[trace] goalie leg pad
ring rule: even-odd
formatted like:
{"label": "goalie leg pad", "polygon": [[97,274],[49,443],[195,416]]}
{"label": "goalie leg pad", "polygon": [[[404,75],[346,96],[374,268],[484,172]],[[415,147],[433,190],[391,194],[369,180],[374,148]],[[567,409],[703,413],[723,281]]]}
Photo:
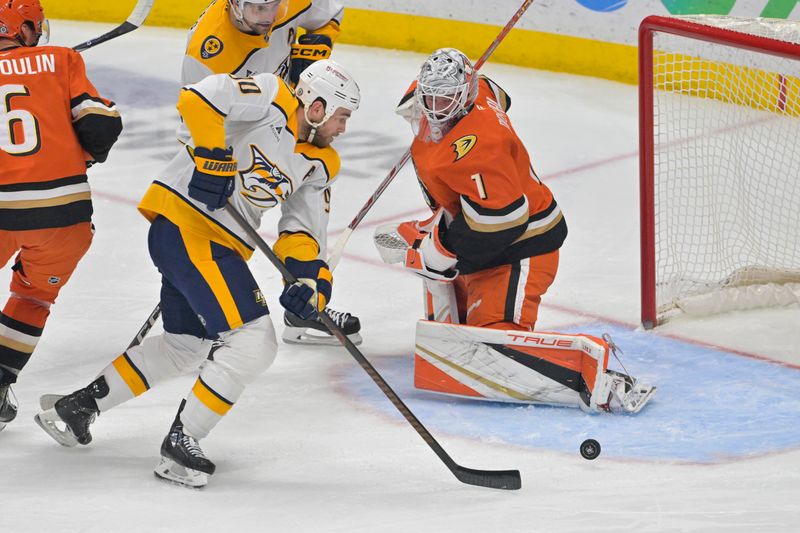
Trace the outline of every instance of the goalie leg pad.
{"label": "goalie leg pad", "polygon": [[455,289],[454,282],[423,279],[423,286],[425,314],[427,320],[438,322],[459,324],[459,313]]}
{"label": "goalie leg pad", "polygon": [[415,358],[415,387],[431,391],[481,399],[578,407],[588,412],[608,411],[634,414],[639,411],[653,396],[656,387],[640,383],[626,375],[608,369],[609,344],[602,339],[586,335],[571,335],[491,329],[420,321],[417,326]]}

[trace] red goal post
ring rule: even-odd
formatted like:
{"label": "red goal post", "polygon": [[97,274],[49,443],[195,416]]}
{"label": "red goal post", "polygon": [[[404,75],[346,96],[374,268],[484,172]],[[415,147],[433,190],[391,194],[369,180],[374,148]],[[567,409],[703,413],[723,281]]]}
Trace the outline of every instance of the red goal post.
{"label": "red goal post", "polygon": [[733,308],[761,307],[775,304],[775,298],[738,307],[741,297],[722,297],[728,289],[788,283],[793,292],[782,301],[790,304],[794,296],[800,297],[793,284],[800,281],[800,115],[800,21],[705,16],[679,17],[648,16],[641,22],[639,36],[641,288],[641,319],[645,329],[655,326],[671,311],[685,312],[698,306],[687,303],[689,297],[701,302],[705,314]]}

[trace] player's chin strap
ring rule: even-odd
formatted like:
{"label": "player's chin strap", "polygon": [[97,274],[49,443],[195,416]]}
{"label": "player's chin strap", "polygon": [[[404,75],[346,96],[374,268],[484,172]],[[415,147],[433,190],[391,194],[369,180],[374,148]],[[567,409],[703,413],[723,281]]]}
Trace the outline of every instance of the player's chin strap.
{"label": "player's chin strap", "polygon": [[306,142],[311,143],[315,137],[316,132],[318,128],[322,126],[328,119],[316,123],[311,121],[308,117],[307,112],[304,112],[303,114],[305,122],[310,126],[310,130]]}

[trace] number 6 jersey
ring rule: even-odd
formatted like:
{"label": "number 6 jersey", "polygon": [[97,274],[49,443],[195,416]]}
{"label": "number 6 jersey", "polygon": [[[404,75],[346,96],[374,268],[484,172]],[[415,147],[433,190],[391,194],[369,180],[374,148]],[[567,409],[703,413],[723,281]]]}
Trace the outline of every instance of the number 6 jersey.
{"label": "number 6 jersey", "polygon": [[87,161],[104,161],[122,129],[121,119],[113,103],[101,97],[86,76],[83,60],[78,53],[68,48],[46,46],[42,47],[19,47],[0,51],[0,230],[27,230],[67,226],[91,220],[92,210],[90,192],[86,174]]}

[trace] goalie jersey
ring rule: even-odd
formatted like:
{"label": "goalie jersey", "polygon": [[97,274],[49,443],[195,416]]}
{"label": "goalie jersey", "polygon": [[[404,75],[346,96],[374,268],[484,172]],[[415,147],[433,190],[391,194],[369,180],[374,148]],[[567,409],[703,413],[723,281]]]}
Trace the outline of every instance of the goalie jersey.
{"label": "goalie jersey", "polygon": [[550,252],[560,248],[567,235],[566,221],[549,188],[540,181],[533,168],[527,151],[514,130],[506,113],[511,101],[504,91],[488,78],[480,76],[478,94],[471,110],[437,143],[416,137],[411,148],[412,158],[427,201],[433,209],[444,207],[447,229],[443,234],[443,244],[458,257],[457,268],[461,274],[467,274]]}
{"label": "goalie jersey", "polygon": [[189,197],[188,186],[194,170],[193,147],[231,147],[238,167],[234,191],[229,202],[255,228],[259,227],[263,211],[280,205],[282,215],[278,226],[282,236],[303,235],[303,246],[313,249],[312,253],[305,252],[303,257],[316,256],[325,246],[328,207],[326,189],[339,171],[339,156],[332,147],[319,148],[307,143],[297,143],[297,110],[299,102],[283,80],[271,74],[261,74],[251,78],[236,78],[222,74],[208,77],[199,83],[182,88],[177,107],[192,137],[179,139],[185,144],[149,188],[139,205],[140,212],[151,221],[160,214],[183,229],[206,237],[210,240],[236,250],[247,260],[252,255],[255,244],[224,209],[213,210]]}
{"label": "goalie jersey", "polygon": [[229,73],[238,77],[245,77],[260,73],[273,73],[284,79],[288,79],[291,49],[296,40],[298,28],[329,36],[334,42],[339,33],[344,9],[336,0],[288,0],[288,11],[282,19],[276,21],[269,36],[249,35],[238,30],[230,21],[228,0],[214,0],[190,30],[182,70],[182,85],[194,83],[209,75],[217,73]]}

